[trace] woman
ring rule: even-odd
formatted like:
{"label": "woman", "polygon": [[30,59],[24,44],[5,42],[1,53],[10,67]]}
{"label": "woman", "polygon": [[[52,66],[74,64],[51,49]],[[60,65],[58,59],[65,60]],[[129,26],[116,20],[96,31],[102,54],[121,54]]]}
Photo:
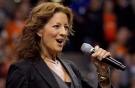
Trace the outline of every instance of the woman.
{"label": "woman", "polygon": [[[59,59],[57,56],[61,53],[63,47],[68,40],[68,35],[73,35],[72,24],[73,18],[72,11],[67,7],[65,7],[57,3],[46,3],[39,5],[33,9],[28,19],[27,20],[22,32],[22,36],[18,42],[16,49],[17,55],[19,59],[23,59],[14,63],[10,66],[6,83],[6,88],[93,88],[81,75],[79,71],[76,67],[71,61]],[[95,47],[95,52],[92,56],[92,60],[97,68],[97,72],[99,73],[99,84],[98,88],[104,87],[105,88],[111,88],[111,87],[108,70],[108,65],[100,61],[104,57],[110,56],[110,53],[104,50],[98,46]]]}

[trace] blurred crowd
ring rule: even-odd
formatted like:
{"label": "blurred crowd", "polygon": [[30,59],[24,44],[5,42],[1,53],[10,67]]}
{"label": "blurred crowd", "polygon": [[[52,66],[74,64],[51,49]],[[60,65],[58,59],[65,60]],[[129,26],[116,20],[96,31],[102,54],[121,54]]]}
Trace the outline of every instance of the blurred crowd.
{"label": "blurred crowd", "polygon": [[32,8],[37,5],[46,2],[57,2],[61,3],[66,6],[72,8],[74,16],[73,30],[75,31],[75,36],[71,36],[70,38],[70,42],[64,47],[64,52],[81,52],[80,48],[83,42],[89,43],[93,46],[98,45],[103,48],[111,52],[112,57],[125,64],[127,67],[126,71],[122,72],[118,70],[111,68],[111,78],[112,82],[115,87],[116,88],[135,88],[135,6],[135,1],[133,0],[0,0],[0,88],[5,88],[5,81],[10,64],[16,61],[18,59],[13,56],[13,52],[15,44],[21,35],[21,32],[27,18]]}

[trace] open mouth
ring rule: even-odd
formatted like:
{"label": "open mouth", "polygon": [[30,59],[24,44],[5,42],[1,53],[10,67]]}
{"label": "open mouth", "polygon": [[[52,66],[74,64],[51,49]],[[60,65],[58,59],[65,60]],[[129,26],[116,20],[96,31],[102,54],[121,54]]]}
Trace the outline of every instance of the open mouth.
{"label": "open mouth", "polygon": [[63,40],[56,39],[56,41],[60,44],[64,43],[63,42]]}

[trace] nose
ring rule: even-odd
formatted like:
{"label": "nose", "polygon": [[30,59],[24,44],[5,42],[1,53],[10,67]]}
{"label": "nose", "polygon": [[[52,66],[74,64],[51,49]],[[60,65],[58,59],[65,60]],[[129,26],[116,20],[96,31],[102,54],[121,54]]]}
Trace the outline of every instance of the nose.
{"label": "nose", "polygon": [[63,26],[60,31],[60,36],[65,37],[67,36],[68,32]]}

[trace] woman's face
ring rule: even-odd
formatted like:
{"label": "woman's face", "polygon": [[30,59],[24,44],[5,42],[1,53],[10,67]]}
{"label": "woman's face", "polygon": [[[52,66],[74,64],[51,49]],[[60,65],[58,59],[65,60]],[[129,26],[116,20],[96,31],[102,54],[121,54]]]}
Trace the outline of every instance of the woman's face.
{"label": "woman's face", "polygon": [[62,51],[62,49],[66,41],[68,34],[69,28],[67,15],[61,12],[56,12],[58,13],[55,13],[51,19],[45,24],[42,30],[39,30],[37,34],[41,37],[41,41],[40,44],[43,51],[45,50],[50,53],[56,54]]}

